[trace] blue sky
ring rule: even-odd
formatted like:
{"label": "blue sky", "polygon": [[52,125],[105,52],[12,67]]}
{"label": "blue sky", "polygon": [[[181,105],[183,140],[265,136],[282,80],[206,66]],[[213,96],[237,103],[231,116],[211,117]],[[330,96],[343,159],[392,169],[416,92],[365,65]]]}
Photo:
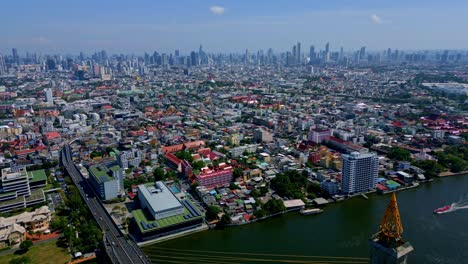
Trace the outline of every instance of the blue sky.
{"label": "blue sky", "polygon": [[198,48],[201,43],[206,51],[234,51],[266,49],[270,47],[278,51],[289,49],[295,42],[300,41],[304,51],[312,44],[321,50],[328,40],[333,51],[343,46],[345,50],[355,50],[364,45],[371,50],[391,48],[406,49],[468,49],[468,1],[464,0],[253,0],[173,0],[169,1],[151,0],[81,0],[75,1],[37,0],[6,0],[1,2],[0,31],[0,51],[9,54],[14,46],[21,52],[27,51],[65,53],[89,52],[105,49],[110,52],[137,53],[157,51],[166,52],[178,49],[185,53]]}

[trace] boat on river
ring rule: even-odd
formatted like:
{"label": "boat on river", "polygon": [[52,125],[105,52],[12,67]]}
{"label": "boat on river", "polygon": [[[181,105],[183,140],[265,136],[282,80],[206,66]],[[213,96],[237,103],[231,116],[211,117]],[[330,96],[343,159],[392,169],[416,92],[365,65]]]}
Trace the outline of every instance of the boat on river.
{"label": "boat on river", "polygon": [[447,212],[452,209],[453,205],[453,204],[451,205],[447,205],[440,208],[435,209],[434,212],[434,213],[438,214],[442,214]]}
{"label": "boat on river", "polygon": [[312,209],[301,209],[300,212],[302,215],[307,215],[318,214],[323,212],[324,211],[318,208],[314,208]]}

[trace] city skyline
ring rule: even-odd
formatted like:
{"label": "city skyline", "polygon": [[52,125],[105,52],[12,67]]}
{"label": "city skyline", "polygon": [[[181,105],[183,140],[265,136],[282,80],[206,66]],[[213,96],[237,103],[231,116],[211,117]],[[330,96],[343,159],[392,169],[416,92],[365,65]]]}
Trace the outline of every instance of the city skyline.
{"label": "city skyline", "polygon": [[122,1],[95,3],[84,1],[72,4],[50,0],[45,3],[30,3],[25,7],[18,2],[4,3],[6,10],[20,10],[21,16],[14,12],[7,12],[0,20],[5,25],[10,25],[1,29],[0,53],[9,53],[12,47],[32,52],[53,53],[64,53],[91,52],[104,49],[112,53],[139,53],[156,50],[167,51],[177,48],[184,52],[192,50],[201,43],[210,52],[241,52],[246,49],[255,50],[271,48],[282,51],[288,50],[292,41],[299,40],[306,48],[309,44],[321,48],[328,42],[332,43],[332,50],[338,50],[342,45],[349,51],[365,46],[370,50],[382,50],[388,48],[405,50],[424,49],[463,49],[468,47],[468,39],[460,34],[461,25],[468,24],[468,19],[463,15],[468,3],[455,0],[448,4],[434,1],[415,1],[408,3],[401,1],[392,1],[391,5],[386,3],[374,3],[368,0],[358,1],[329,1],[325,2],[313,1],[298,1],[297,5],[291,5],[284,0],[275,5],[270,5],[265,1],[257,1],[251,4],[244,1],[211,1],[192,3],[188,1],[176,1],[172,3],[155,3],[148,1],[129,3]]}

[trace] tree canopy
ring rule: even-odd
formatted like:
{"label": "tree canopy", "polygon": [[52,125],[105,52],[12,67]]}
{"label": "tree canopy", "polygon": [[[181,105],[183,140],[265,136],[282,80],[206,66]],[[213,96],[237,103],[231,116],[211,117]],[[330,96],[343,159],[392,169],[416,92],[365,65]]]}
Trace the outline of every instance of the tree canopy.
{"label": "tree canopy", "polygon": [[299,171],[291,170],[283,173],[277,174],[275,178],[271,182],[272,187],[281,197],[285,197],[297,199],[301,199],[305,197],[302,190],[307,184],[307,177],[298,172]]}
{"label": "tree canopy", "polygon": [[31,246],[33,246],[33,242],[30,240],[25,240],[19,245],[20,249],[21,249],[25,251],[28,251]]}
{"label": "tree canopy", "polygon": [[286,209],[282,200],[271,199],[261,207],[268,213],[271,214],[279,213],[285,211]]}
{"label": "tree canopy", "polygon": [[388,158],[400,161],[411,161],[411,152],[405,149],[398,147],[393,147],[388,154],[387,153]]}
{"label": "tree canopy", "polygon": [[166,177],[164,169],[163,169],[159,167],[157,168],[155,168],[153,172],[154,180],[157,181],[161,181],[165,179]]}
{"label": "tree canopy", "polygon": [[219,208],[215,206],[208,206],[206,214],[206,218],[209,222],[210,221],[214,220],[218,218],[218,214],[221,212],[220,208]]}

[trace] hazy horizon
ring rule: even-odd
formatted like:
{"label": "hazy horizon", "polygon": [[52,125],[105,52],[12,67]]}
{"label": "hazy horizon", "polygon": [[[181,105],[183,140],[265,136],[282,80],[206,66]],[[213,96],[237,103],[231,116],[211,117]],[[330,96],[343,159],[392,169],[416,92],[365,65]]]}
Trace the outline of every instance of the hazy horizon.
{"label": "hazy horizon", "polygon": [[70,3],[53,0],[45,0],[40,2],[24,3],[30,1],[9,1],[1,6],[5,11],[0,20],[4,26],[0,28],[0,53],[11,54],[11,48],[17,48],[21,55],[25,52],[76,54],[80,52],[90,53],[104,49],[110,53],[141,54],[145,52],[173,52],[176,48],[185,54],[192,50],[197,50],[200,44],[209,52],[237,52],[273,49],[277,52],[289,50],[298,41],[302,43],[302,52],[307,53],[311,44],[318,50],[323,50],[326,43],[330,42],[330,50],[338,51],[342,45],[345,51],[356,50],[365,45],[368,50],[384,50],[388,48],[404,50],[421,50],[468,49],[468,36],[463,33],[463,27],[468,26],[467,1],[453,0],[443,2],[415,0],[410,3],[400,0],[383,3],[371,0],[291,1],[279,0],[274,2],[262,0],[253,3],[244,0],[232,1],[199,1],[177,0],[165,4],[158,1],[103,1],[95,2],[88,0]]}

